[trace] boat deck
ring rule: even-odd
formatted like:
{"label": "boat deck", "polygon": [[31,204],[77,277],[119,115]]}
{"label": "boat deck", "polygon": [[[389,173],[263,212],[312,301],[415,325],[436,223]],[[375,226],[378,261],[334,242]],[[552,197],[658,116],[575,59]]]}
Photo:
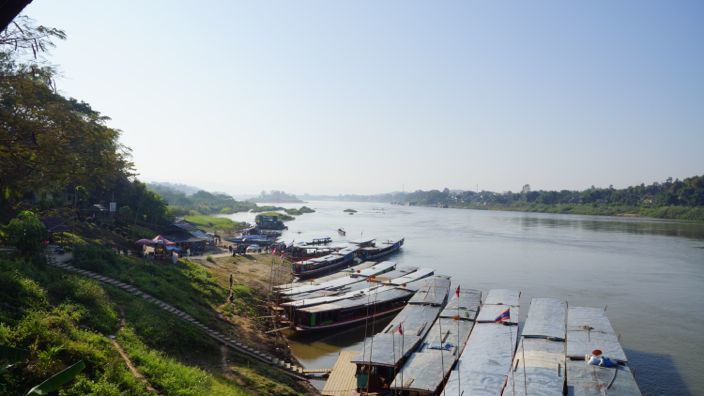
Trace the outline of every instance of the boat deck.
{"label": "boat deck", "polygon": [[[603,309],[586,307],[569,307],[567,321],[566,354],[567,376],[566,380],[568,394],[576,396],[600,395],[604,394],[622,396],[639,396],[641,393],[631,371],[627,366],[627,358],[613,329]],[[590,365],[586,359],[593,349],[600,349],[604,356],[620,363],[615,368],[609,368]]]}
{"label": "boat deck", "polygon": [[356,388],[356,380],[355,375],[356,369],[356,365],[351,362],[357,354],[357,351],[340,351],[338,358],[333,367],[329,377],[325,384],[321,394],[327,396],[350,396],[357,395]]}
{"label": "boat deck", "polygon": [[531,395],[535,394],[559,396],[563,394],[566,373],[565,364],[565,345],[567,306],[566,302],[552,298],[533,298],[513,363],[513,367],[504,392],[513,395]]}
{"label": "boat deck", "polygon": [[471,333],[481,300],[481,290],[461,290],[459,299],[455,293],[426,336],[418,351],[414,353],[396,376],[391,385],[391,389],[411,391],[432,394],[438,390],[447,378],[465,345]]}
{"label": "boat deck", "polygon": [[[518,319],[520,292],[511,290],[497,289],[491,289],[488,294],[477,316],[476,323],[455,367],[451,372],[444,390],[446,394],[483,395],[501,395],[511,369],[517,341],[519,328],[516,324]],[[511,321],[502,323],[496,323],[495,319],[505,308],[510,308]],[[486,309],[489,313],[483,315]]]}
{"label": "boat deck", "polygon": [[492,289],[489,292],[480,310],[476,320],[481,323],[494,323],[499,315],[507,309],[510,311],[510,317],[507,323],[513,324],[517,324],[519,319],[519,308],[520,292],[511,290],[501,289]]}
{"label": "boat deck", "polygon": [[589,355],[593,349],[600,349],[604,355],[612,359],[623,363],[627,363],[627,358],[609,321],[605,314],[604,310],[600,308],[580,307],[572,307],[568,309],[567,328],[567,349],[566,354],[569,359],[578,360],[584,359],[585,355]]}

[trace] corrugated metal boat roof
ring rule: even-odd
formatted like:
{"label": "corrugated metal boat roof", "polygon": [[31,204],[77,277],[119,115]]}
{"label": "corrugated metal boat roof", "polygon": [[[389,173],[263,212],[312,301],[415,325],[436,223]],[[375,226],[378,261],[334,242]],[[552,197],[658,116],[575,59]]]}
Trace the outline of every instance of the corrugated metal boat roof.
{"label": "corrugated metal boat roof", "polygon": [[506,289],[491,289],[487,295],[484,304],[493,305],[504,305],[517,306],[519,305],[520,293],[519,291]]}
{"label": "corrugated metal boat roof", "polygon": [[[615,368],[604,368],[588,364],[586,361],[573,361],[567,360],[567,387],[568,395],[573,396],[601,396],[605,393],[610,396],[640,396],[641,393],[632,373],[628,367],[624,366],[618,366]],[[608,391],[604,388],[608,387]]]}
{"label": "corrugated metal boat roof", "polygon": [[480,290],[470,289],[460,289],[460,297],[458,298],[455,292],[452,293],[449,301],[440,315],[441,317],[452,318],[456,316],[463,320],[475,320],[481,304],[481,299],[482,293]]}
{"label": "corrugated metal boat roof", "polygon": [[349,298],[329,303],[322,304],[300,309],[299,311],[311,313],[348,309],[370,305],[370,306],[408,296],[410,296],[412,292],[390,286],[382,286],[378,291],[369,295],[364,295],[357,298]]}
{"label": "corrugated metal boat roof", "polygon": [[431,276],[433,277],[423,279],[422,284],[419,289],[409,301],[409,304],[416,304],[435,305],[437,306],[444,305],[447,299],[451,282],[449,277],[441,276]]}
{"label": "corrugated metal boat roof", "polygon": [[557,340],[564,340],[566,335],[566,328],[567,306],[566,302],[555,298],[533,298],[531,304],[526,322],[522,331],[522,337],[528,337],[547,338]]}
{"label": "corrugated metal boat roof", "polygon": [[366,339],[363,348],[352,361],[354,364],[369,364],[377,366],[387,366],[392,367],[397,366],[402,359],[413,351],[421,340],[421,337],[413,335],[407,334],[402,335],[397,332],[380,333]]}
{"label": "corrugated metal boat roof", "polygon": [[522,338],[518,345],[514,359],[513,365],[504,394],[515,395],[549,395],[562,396],[565,378],[565,341],[551,340],[540,338]]}
{"label": "corrugated metal boat roof", "polygon": [[465,395],[475,394],[484,395],[500,395],[510,372],[517,339],[518,326],[492,323],[476,323],[474,328],[457,364],[456,368],[452,370],[444,391],[450,395],[457,395],[461,392]]}
{"label": "corrugated metal boat roof", "polygon": [[393,279],[391,279],[388,283],[396,285],[402,285],[434,274],[435,269],[423,268],[418,269],[418,270],[403,276]]}
{"label": "corrugated metal boat roof", "polygon": [[571,358],[582,359],[594,349],[600,349],[605,357],[622,362],[627,362],[627,357],[621,346],[617,336],[604,312],[602,308],[576,307],[570,307],[568,310],[567,323],[567,356]]}
{"label": "corrugated metal boat roof", "polygon": [[427,333],[440,312],[441,307],[428,305],[413,305],[409,304],[392,320],[382,332],[390,332],[397,331],[399,324],[402,324],[404,334],[413,335],[417,335],[423,337]]}

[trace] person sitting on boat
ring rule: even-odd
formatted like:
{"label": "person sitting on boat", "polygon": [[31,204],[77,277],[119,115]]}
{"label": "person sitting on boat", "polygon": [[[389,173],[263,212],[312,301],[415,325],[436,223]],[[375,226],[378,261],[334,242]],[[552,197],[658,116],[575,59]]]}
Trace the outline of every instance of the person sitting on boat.
{"label": "person sitting on boat", "polygon": [[607,357],[603,356],[602,351],[598,349],[594,349],[589,357],[588,362],[589,364],[597,366],[610,368],[611,367],[615,367],[616,363]]}

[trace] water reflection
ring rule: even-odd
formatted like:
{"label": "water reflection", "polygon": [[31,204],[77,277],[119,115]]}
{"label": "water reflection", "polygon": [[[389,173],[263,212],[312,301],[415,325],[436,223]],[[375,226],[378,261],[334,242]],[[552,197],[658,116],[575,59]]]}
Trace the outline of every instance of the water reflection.
{"label": "water reflection", "polygon": [[559,228],[597,232],[615,232],[642,235],[646,234],[679,237],[704,240],[704,224],[702,223],[647,219],[622,218],[618,217],[598,217],[584,216],[574,217],[567,215],[547,215],[524,214],[503,218],[506,222],[519,224],[522,230],[527,231],[535,227],[550,228]]}

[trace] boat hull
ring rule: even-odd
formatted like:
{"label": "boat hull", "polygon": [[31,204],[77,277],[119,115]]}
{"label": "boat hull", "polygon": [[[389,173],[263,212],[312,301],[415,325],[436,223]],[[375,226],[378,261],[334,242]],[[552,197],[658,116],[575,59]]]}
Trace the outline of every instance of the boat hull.
{"label": "boat hull", "polygon": [[295,326],[295,330],[302,333],[311,333],[315,332],[322,331],[357,325],[363,322],[371,319],[375,319],[386,316],[390,315],[399,311],[405,307],[403,306],[399,306],[388,310],[371,315],[363,317],[335,323],[325,325],[317,326],[307,326],[299,324]]}

